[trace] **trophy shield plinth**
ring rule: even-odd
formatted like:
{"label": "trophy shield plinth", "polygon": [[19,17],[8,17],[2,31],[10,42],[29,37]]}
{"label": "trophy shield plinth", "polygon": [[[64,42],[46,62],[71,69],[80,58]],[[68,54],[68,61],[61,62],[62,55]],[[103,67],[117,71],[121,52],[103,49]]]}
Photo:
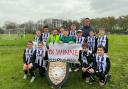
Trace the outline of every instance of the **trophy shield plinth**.
{"label": "trophy shield plinth", "polygon": [[61,87],[66,81],[67,80],[69,71],[68,70],[68,64],[65,62],[56,61],[54,62],[49,62],[48,67],[48,79],[51,84],[52,85],[54,89],[57,89]]}

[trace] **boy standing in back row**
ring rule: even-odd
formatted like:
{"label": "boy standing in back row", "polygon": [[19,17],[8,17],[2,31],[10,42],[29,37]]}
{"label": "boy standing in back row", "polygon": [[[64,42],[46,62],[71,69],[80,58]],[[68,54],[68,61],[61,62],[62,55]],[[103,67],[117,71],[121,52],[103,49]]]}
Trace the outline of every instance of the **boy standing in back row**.
{"label": "boy standing in back row", "polygon": [[105,28],[100,28],[99,31],[99,36],[97,40],[97,48],[99,46],[103,46],[105,50],[103,51],[106,53],[108,53],[108,38],[105,33]]}
{"label": "boy standing in back row", "polygon": [[46,43],[47,40],[49,36],[50,35],[48,26],[44,26],[43,28],[43,32],[40,37],[40,41],[44,43]]}

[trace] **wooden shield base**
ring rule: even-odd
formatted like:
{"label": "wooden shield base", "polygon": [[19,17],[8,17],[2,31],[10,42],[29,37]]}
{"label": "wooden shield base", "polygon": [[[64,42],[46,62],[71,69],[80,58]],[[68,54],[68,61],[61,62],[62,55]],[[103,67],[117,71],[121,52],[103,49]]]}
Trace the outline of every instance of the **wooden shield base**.
{"label": "wooden shield base", "polygon": [[69,71],[68,70],[68,66],[66,62],[54,61],[56,62],[49,62],[48,69],[48,79],[51,84],[52,85],[54,89],[57,89],[62,86],[67,79]]}

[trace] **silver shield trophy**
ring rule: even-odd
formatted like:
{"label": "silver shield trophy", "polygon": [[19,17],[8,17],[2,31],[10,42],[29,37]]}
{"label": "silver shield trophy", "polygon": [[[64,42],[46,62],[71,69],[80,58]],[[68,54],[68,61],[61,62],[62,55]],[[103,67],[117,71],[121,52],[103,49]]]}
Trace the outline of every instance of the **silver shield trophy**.
{"label": "silver shield trophy", "polygon": [[48,79],[50,83],[53,87],[55,89],[57,89],[61,87],[64,83],[65,81],[66,83],[66,79],[67,81],[69,71],[68,70],[68,66],[66,62],[54,61],[56,62],[49,62],[48,69]]}

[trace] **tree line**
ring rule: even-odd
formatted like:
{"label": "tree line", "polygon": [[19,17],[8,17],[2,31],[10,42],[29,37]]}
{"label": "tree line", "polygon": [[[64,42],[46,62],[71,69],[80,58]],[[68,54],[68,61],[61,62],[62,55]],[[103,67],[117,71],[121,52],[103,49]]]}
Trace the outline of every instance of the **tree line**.
{"label": "tree line", "polygon": [[[113,16],[103,17],[102,18],[93,18],[93,19],[91,19],[91,24],[93,26],[94,30],[98,30],[98,28],[101,28],[101,27],[106,28],[108,32],[110,32],[110,33],[119,33],[120,34],[120,33],[128,33],[128,15],[125,15],[125,16],[120,16],[116,18],[116,17]],[[32,33],[35,32],[36,30],[41,30],[44,25],[49,25],[49,24],[44,24],[42,20],[40,20],[35,23],[33,21],[29,21],[21,24],[18,24],[14,22],[9,21],[4,24],[4,25],[0,28],[0,33],[8,32],[9,30],[12,29],[12,31],[18,33],[18,32],[22,31],[22,32],[25,32],[25,33]],[[70,29],[70,27],[72,23],[76,24],[78,30],[80,27],[83,26],[83,20],[84,20],[84,18],[81,18],[80,21],[77,21],[77,20],[63,20],[63,22],[62,25],[60,27],[57,27],[58,25],[56,26],[55,22],[53,22],[53,24],[50,24],[50,25],[52,25],[52,26],[50,26],[51,28],[50,29],[60,28],[60,27],[64,27]],[[53,26],[54,23],[54,26]]]}

